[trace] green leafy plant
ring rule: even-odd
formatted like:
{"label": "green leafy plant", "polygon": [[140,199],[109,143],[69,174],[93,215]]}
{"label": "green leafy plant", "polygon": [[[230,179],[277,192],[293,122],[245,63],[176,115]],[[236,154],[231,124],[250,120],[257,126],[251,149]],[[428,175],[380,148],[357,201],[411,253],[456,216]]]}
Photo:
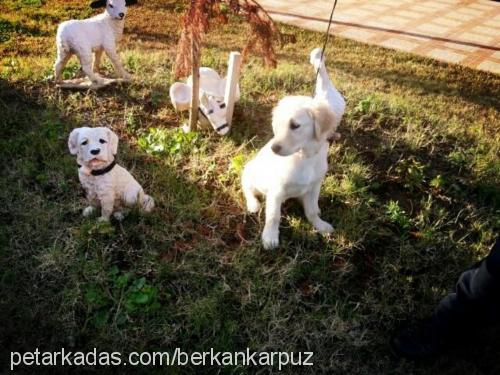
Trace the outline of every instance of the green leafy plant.
{"label": "green leafy plant", "polygon": [[[134,312],[138,310],[142,310],[146,312],[154,311],[161,306],[157,300],[157,289],[146,281],[144,277],[134,280],[130,285],[125,293],[125,301],[124,306],[128,312]],[[116,280],[117,284],[126,285],[130,279],[124,277]]]}
{"label": "green leafy plant", "polygon": [[407,160],[402,160],[397,163],[396,171],[401,178],[402,178],[404,187],[410,190],[417,190],[422,189],[423,185],[425,181],[425,166],[418,161],[413,159]]}
{"label": "green leafy plant", "polygon": [[89,313],[89,321],[93,326],[98,327],[104,326],[110,319],[113,316],[117,324],[124,324],[129,320],[129,316],[133,316],[137,314],[147,314],[155,311],[160,308],[160,304],[158,300],[158,292],[157,288],[149,283],[145,277],[135,278],[132,272],[122,272],[117,266],[113,266],[107,273],[107,278],[105,282],[90,282],[83,285],[83,299]]}
{"label": "green leafy plant", "polygon": [[455,150],[448,155],[447,158],[450,162],[459,167],[464,167],[467,163],[469,158],[467,154],[463,151],[459,150]]}
{"label": "green leafy plant", "polygon": [[134,72],[137,72],[138,67],[140,66],[140,62],[138,56],[134,54],[129,54],[126,58],[126,59],[125,63],[128,68]]}
{"label": "green leafy plant", "polygon": [[245,164],[246,159],[245,155],[241,154],[239,154],[232,158],[227,170],[218,177],[219,181],[224,183],[237,178],[240,176],[242,171]]}
{"label": "green leafy plant", "polygon": [[409,229],[411,225],[409,218],[407,216],[405,210],[400,207],[398,202],[391,200],[386,206],[386,216],[391,223],[397,224],[401,228],[405,230]]}
{"label": "green leafy plant", "polygon": [[241,154],[239,154],[237,155],[231,159],[231,163],[230,168],[234,173],[239,174],[241,173],[245,164],[246,159],[245,155]]}
{"label": "green leafy plant", "polygon": [[134,111],[132,110],[128,111],[127,110],[125,117],[125,122],[126,126],[129,131],[133,132],[137,130],[139,126],[139,121],[138,121]]}
{"label": "green leafy plant", "polygon": [[445,187],[445,179],[440,175],[438,175],[432,179],[429,184],[432,187],[436,189],[441,190]]}
{"label": "green leafy plant", "polygon": [[199,143],[199,137],[197,133],[191,132],[186,133],[181,129],[176,129],[172,130],[168,129],[150,128],[148,132],[139,138],[138,143],[139,147],[148,153],[154,155],[171,155],[173,156],[185,154],[195,149]]}
{"label": "green leafy plant", "polygon": [[373,102],[373,98],[370,96],[366,98],[359,101],[355,109],[356,109],[357,112],[366,113],[369,111],[372,106]]}

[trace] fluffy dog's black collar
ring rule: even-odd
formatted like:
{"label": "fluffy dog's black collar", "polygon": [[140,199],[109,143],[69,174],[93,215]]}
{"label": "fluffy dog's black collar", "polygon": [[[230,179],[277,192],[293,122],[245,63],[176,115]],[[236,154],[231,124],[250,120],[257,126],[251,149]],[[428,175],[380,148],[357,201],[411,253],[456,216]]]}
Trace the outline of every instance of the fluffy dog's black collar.
{"label": "fluffy dog's black collar", "polygon": [[[116,162],[114,159],[113,162],[106,167],[102,169],[96,170],[91,170],[91,175],[96,176],[104,175],[105,174],[109,172],[115,167],[116,163]],[[82,165],[78,165],[79,169],[81,166]]]}
{"label": "fluffy dog's black collar", "polygon": [[96,170],[92,170],[91,173],[94,176],[98,176],[103,175],[109,172],[115,167],[116,163],[116,162],[114,159],[113,162],[106,167],[102,169]]}

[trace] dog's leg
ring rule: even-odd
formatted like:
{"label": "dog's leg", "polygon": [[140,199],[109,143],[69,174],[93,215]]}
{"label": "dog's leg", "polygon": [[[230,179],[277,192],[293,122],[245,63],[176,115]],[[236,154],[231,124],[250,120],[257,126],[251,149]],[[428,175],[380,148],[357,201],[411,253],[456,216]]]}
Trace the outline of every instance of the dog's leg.
{"label": "dog's leg", "polygon": [[110,195],[106,195],[106,196],[100,198],[101,204],[101,215],[99,219],[97,219],[101,222],[108,221],[113,213],[114,205],[114,196]]}
{"label": "dog's leg", "polygon": [[262,235],[262,239],[263,245],[265,249],[271,249],[277,247],[279,243],[279,227],[281,215],[281,207],[283,200],[280,195],[268,192],[266,199],[266,210],[265,224],[264,229]]}
{"label": "dog's leg", "polygon": [[246,200],[247,208],[248,212],[252,213],[256,213],[260,210],[261,206],[261,204],[255,195],[253,187],[247,175],[244,170],[244,172],[242,178],[242,187],[244,195]]}
{"label": "dog's leg", "polygon": [[58,55],[56,61],[54,65],[54,72],[55,82],[60,84],[61,80],[62,72],[64,68],[69,60],[71,56],[71,53],[62,49],[63,48],[58,48]]}
{"label": "dog's leg", "polygon": [[93,71],[98,74],[100,73],[100,64],[103,51],[102,49],[99,49],[95,51],[94,56],[93,67]]}
{"label": "dog's leg", "polygon": [[130,183],[124,190],[122,198],[126,206],[131,207],[137,204],[139,199],[140,199],[141,194],[143,194],[142,189],[138,184],[134,183]]}
{"label": "dog's leg", "polygon": [[102,83],[102,79],[96,74],[94,72],[92,68],[92,52],[90,51],[85,51],[85,53],[81,53],[77,54],[79,58],[82,68],[84,72],[89,78],[91,81],[93,85],[100,86]]}
{"label": "dog's leg", "polygon": [[328,223],[322,220],[319,216],[320,210],[318,205],[318,201],[320,193],[321,186],[321,182],[313,186],[311,190],[304,195],[301,200],[304,208],[305,214],[307,218],[314,227],[317,230],[322,233],[330,233],[333,231],[333,227]]}
{"label": "dog's leg", "polygon": [[106,48],[105,50],[115,69],[118,75],[122,78],[126,80],[127,80],[131,79],[131,75],[125,70],[123,66],[119,56],[114,48]]}
{"label": "dog's leg", "polygon": [[86,197],[87,201],[89,205],[83,210],[82,214],[84,217],[88,217],[94,214],[99,206],[99,201],[95,195],[87,192]]}

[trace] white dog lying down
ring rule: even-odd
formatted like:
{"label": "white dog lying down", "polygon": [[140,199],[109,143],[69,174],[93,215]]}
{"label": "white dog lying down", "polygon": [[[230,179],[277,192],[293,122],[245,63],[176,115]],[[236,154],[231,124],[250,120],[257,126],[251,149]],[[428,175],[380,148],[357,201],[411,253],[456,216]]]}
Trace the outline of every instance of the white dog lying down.
{"label": "white dog lying down", "polygon": [[83,212],[83,216],[90,216],[98,207],[102,207],[100,221],[108,221],[112,213],[118,221],[124,218],[124,206],[132,206],[138,204],[142,212],[151,212],[154,207],[154,202],[153,198],[145,194],[141,186],[126,169],[116,164],[115,159],[118,146],[118,136],[109,129],[104,127],[91,128],[87,127],[73,129],[69,137],[68,144],[70,153],[77,156],[77,160],[79,167],[79,179],[86,192],[89,205]]}
{"label": "white dog lying down", "polygon": [[330,233],[334,228],[319,217],[320,210],[318,204],[321,185],[328,168],[327,160],[329,144],[328,139],[341,137],[336,130],[345,109],[345,100],[332,84],[327,74],[324,61],[320,61],[321,50],[316,49],[311,54],[311,62],[316,69],[320,68],[316,88],[316,94],[314,98],[303,96],[291,96],[283,98],[274,110],[272,124],[274,136],[245,167],[242,176],[242,183],[248,211],[254,213],[260,210],[259,196],[265,197],[266,204],[265,213],[265,225],[262,235],[263,246],[267,249],[276,247],[279,243],[279,227],[282,203],[289,198],[298,198],[302,203],[306,216],[316,230],[322,233]]}
{"label": "white dog lying down", "polygon": [[[230,129],[227,118],[227,109],[224,100],[227,77],[223,78],[213,69],[208,67],[200,67],[199,71],[200,75],[199,105],[199,119],[200,125],[208,129],[212,128],[220,135],[224,135],[228,133]],[[187,78],[187,83],[177,82],[171,85],[169,92],[172,104],[177,111],[187,111],[190,107],[192,92],[192,75]],[[240,90],[238,84],[234,101],[238,101],[240,97]]]}

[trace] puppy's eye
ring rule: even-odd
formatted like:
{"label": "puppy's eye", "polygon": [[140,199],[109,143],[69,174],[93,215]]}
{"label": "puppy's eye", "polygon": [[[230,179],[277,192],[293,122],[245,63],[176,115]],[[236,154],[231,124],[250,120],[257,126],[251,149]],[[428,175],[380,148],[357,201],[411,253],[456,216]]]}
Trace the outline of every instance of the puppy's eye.
{"label": "puppy's eye", "polygon": [[299,128],[301,126],[293,121],[291,121],[290,124],[290,129],[295,130]]}
{"label": "puppy's eye", "polygon": [[214,110],[213,111],[212,109],[208,111],[208,114],[213,114]]}
{"label": "puppy's eye", "polygon": [[102,144],[107,143],[107,141],[103,139],[99,139],[99,142]]}
{"label": "puppy's eye", "polygon": [[113,8],[115,7],[111,4],[109,4],[110,9],[111,8]]}
{"label": "puppy's eye", "polygon": [[84,146],[88,144],[88,141],[86,140],[82,142],[81,145]]}

